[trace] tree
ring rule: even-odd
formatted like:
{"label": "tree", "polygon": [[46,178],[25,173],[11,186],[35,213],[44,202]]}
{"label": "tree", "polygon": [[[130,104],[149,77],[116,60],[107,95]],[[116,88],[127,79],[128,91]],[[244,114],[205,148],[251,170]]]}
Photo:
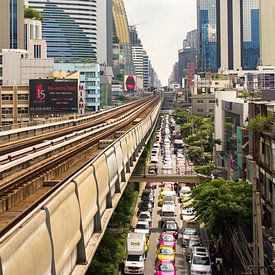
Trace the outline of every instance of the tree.
{"label": "tree", "polygon": [[40,11],[30,8],[26,8],[24,11],[24,16],[25,18],[34,19],[41,21],[43,20],[41,19],[43,19]]}
{"label": "tree", "polygon": [[274,120],[274,116],[270,114],[268,116],[258,115],[254,118],[250,120],[248,124],[248,128],[258,133],[263,132],[268,132],[271,130],[271,126]]}
{"label": "tree", "polygon": [[198,221],[205,224],[206,228],[210,230],[217,235],[223,232],[224,228],[223,229],[224,222],[228,222],[231,226],[235,226],[239,225],[245,227],[251,227],[252,221],[252,186],[246,182],[240,181],[237,182],[220,179],[209,181],[202,183],[193,189],[193,202],[192,204],[196,212],[196,216]]}

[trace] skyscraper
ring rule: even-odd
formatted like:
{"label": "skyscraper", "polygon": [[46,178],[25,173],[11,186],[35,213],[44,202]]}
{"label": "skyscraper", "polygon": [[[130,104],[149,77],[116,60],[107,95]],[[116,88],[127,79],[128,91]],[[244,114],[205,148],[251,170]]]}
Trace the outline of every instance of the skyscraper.
{"label": "skyscraper", "polygon": [[275,1],[273,0],[260,0],[260,22],[261,22],[260,26],[261,40],[261,64],[264,65],[270,65],[275,66],[275,52],[274,48],[275,42],[275,31],[274,33],[275,27]]}
{"label": "skyscraper", "polygon": [[29,7],[36,9],[42,12],[43,22],[42,21],[43,37],[47,42],[48,57],[54,58],[56,60],[69,62],[72,61],[96,61],[97,39],[97,0],[88,1],[86,0],[68,0],[64,1],[60,0],[28,0]]}
{"label": "skyscraper", "polygon": [[219,22],[216,21],[219,20],[219,6],[215,5],[220,1],[214,0],[197,0],[197,14],[198,24],[199,46],[199,67],[201,71],[214,72],[218,70],[219,66],[219,50],[218,37],[217,37]]}
{"label": "skyscraper", "polygon": [[0,49],[24,49],[24,0],[1,0],[0,17]]}
{"label": "skyscraper", "polygon": [[103,64],[105,64],[111,66],[113,57],[112,55],[113,51],[113,29],[112,6],[112,0],[101,0],[98,2],[97,9],[97,59],[98,63]]}
{"label": "skyscraper", "polygon": [[132,60],[132,56],[131,41],[129,32],[129,28],[126,11],[125,9],[123,0],[113,0],[113,11],[114,25],[114,29],[115,37],[117,37],[123,53],[123,56],[125,60],[124,70],[125,74],[133,74],[136,72],[135,71]]}
{"label": "skyscraper", "polygon": [[259,65],[260,47],[260,21],[259,14],[260,16],[259,7],[259,0],[241,0],[241,26],[242,48],[241,46],[242,52],[242,68],[246,70],[247,69],[255,69]]}
{"label": "skyscraper", "polygon": [[199,39],[200,69],[203,71],[218,71],[218,69],[255,69],[258,63],[260,47],[259,41],[259,0],[226,0],[222,1],[216,0],[198,0],[198,17]]}

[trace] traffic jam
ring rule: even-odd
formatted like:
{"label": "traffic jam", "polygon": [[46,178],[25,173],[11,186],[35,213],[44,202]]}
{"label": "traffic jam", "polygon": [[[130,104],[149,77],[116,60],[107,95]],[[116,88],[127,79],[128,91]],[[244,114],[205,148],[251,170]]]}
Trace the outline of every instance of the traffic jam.
{"label": "traffic jam", "polygon": [[[141,193],[140,199],[136,216],[136,221],[133,232],[129,233],[126,246],[127,258],[123,264],[123,274],[155,274],[159,275],[192,274],[213,274],[212,270],[214,262],[209,252],[209,248],[205,231],[195,220],[195,213],[192,207],[192,185],[188,185],[176,182],[146,182]],[[175,120],[171,117],[166,115],[161,117],[161,122],[157,129],[155,138],[148,164],[148,174],[171,174],[182,173],[192,171],[185,157],[184,148],[181,135],[175,132]]]}

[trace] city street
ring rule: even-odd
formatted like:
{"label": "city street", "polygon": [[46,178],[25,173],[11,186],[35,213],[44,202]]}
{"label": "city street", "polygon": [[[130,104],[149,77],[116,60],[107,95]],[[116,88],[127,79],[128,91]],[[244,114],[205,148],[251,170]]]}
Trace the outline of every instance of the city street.
{"label": "city street", "polygon": [[[157,207],[158,200],[159,186],[155,191],[155,206],[153,212],[152,227],[150,239],[150,243],[149,250],[145,265],[145,274],[148,275],[154,274],[154,269],[156,258],[156,253],[158,241],[159,236],[162,231],[161,227],[159,225],[160,216],[159,214],[161,207]],[[182,275],[184,275],[189,274],[188,267],[185,258],[184,249],[181,244],[182,242],[181,237],[182,239],[182,235],[180,232],[179,237],[177,242],[176,253],[176,262],[177,274]],[[179,226],[181,233],[182,223],[179,213],[179,203],[177,203],[176,208],[177,206],[177,210],[178,216],[177,214],[176,220]]]}

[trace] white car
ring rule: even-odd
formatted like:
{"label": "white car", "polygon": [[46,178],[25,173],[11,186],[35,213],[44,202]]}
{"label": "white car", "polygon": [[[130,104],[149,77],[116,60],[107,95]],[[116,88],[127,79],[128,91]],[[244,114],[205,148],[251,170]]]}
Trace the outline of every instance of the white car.
{"label": "white car", "polygon": [[138,221],[148,221],[149,225],[152,223],[151,213],[148,211],[142,211],[138,216]]}
{"label": "white car", "polygon": [[210,275],[212,274],[211,268],[211,264],[210,257],[208,256],[193,255],[191,262],[191,275],[203,274]]}
{"label": "white car", "polygon": [[149,222],[147,221],[138,221],[134,230],[135,233],[142,233],[149,237],[150,233],[150,229]]}
{"label": "white car", "polygon": [[190,221],[195,219],[195,214],[193,208],[187,208],[181,207],[181,213],[180,215],[182,220],[185,221]]}

